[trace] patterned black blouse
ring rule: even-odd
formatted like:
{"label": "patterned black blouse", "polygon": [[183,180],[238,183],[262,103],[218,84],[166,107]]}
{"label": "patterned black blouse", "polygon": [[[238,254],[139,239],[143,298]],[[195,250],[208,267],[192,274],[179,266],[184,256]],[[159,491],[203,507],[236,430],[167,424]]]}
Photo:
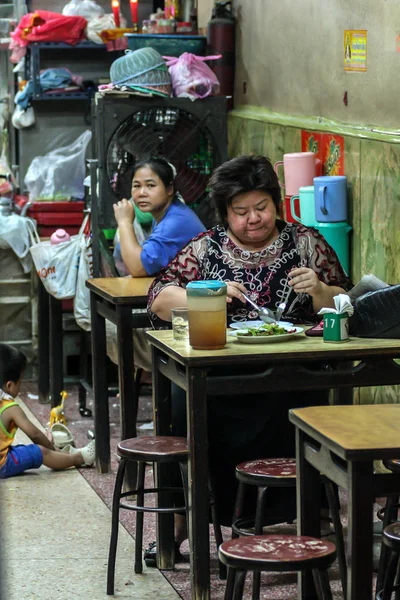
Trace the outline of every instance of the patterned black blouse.
{"label": "patterned black blouse", "polygon": [[[225,227],[217,226],[191,240],[177,255],[165,269],[161,271],[149,290],[148,303],[149,314],[155,328],[163,324],[151,310],[152,303],[158,294],[169,285],[184,287],[191,281],[209,279],[240,282],[247,288],[250,298],[260,306],[264,306],[275,311],[282,299],[288,273],[295,267],[309,267],[316,272],[320,280],[329,285],[334,285],[348,290],[353,286],[341,266],[336,254],[317,230],[300,225],[277,220],[279,237],[262,251],[254,252],[241,249],[229,238]],[[316,323],[319,319],[313,310],[311,297],[305,293],[297,294],[293,291],[289,297],[286,310],[282,318],[295,323]],[[257,311],[235,299],[228,306],[228,323],[254,319],[258,319]]]}

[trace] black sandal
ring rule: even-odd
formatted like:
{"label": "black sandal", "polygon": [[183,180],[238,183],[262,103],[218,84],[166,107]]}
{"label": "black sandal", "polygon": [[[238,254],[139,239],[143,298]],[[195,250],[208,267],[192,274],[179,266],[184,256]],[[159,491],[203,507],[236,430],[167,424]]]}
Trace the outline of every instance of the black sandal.
{"label": "black sandal", "polygon": [[[157,548],[156,541],[152,541],[147,548],[144,553],[144,561],[148,567],[156,567]],[[185,559],[180,552],[178,544],[174,541],[175,553],[175,563],[181,562]]]}
{"label": "black sandal", "polygon": [[147,566],[150,567],[156,567],[156,553],[157,555],[156,541],[152,541],[149,545],[147,549],[145,550],[144,555],[144,560]]}

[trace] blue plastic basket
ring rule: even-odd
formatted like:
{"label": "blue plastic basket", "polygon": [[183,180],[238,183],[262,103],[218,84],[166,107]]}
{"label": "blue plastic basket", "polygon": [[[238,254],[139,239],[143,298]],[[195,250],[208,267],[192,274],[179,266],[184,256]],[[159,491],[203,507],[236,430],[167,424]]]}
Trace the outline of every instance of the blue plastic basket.
{"label": "blue plastic basket", "polygon": [[182,53],[187,52],[201,56],[205,56],[207,44],[207,36],[189,35],[161,34],[129,34],[125,34],[128,40],[128,45],[129,49],[134,51],[146,47],[151,47],[158,51],[161,55],[179,57]]}

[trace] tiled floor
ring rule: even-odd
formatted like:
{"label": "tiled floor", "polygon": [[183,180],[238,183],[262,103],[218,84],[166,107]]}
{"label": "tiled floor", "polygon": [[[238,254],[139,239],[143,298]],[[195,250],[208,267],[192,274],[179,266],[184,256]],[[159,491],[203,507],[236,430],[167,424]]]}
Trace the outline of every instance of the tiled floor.
{"label": "tiled floor", "polygon": [[[0,482],[1,500],[1,552],[3,593],[0,597],[9,600],[100,600],[106,597],[106,570],[110,529],[110,510],[77,469],[54,473],[42,465],[40,469]],[[177,600],[179,596],[158,569],[145,569],[142,575],[133,575],[132,560],[132,538],[121,525],[119,538],[116,573],[116,598],[151,600],[155,597],[165,600]],[[18,431],[18,443],[25,443],[28,439]]]}
{"label": "tiled floor", "polygon": [[[6,577],[5,600],[98,600],[106,597],[105,590],[106,567],[110,527],[110,509],[116,469],[115,449],[119,436],[119,410],[118,399],[110,398],[112,473],[105,475],[98,474],[95,469],[85,469],[54,473],[43,467],[39,470],[1,483],[3,507],[2,522],[7,552],[2,552]],[[134,514],[124,510],[121,514],[122,529],[119,541],[116,576],[116,597],[145,600],[156,595],[162,600],[177,598],[190,600],[189,563],[189,550],[186,542],[181,549],[186,560],[176,566],[175,570],[160,572],[156,569],[147,569],[141,577],[134,574],[132,557],[133,545],[131,537],[135,533]],[[296,575],[287,574],[263,574],[261,600],[291,600],[297,597]],[[66,402],[67,423],[74,436],[77,447],[87,443],[87,430],[93,428],[93,419],[80,417],[78,410],[77,388],[68,387],[70,395]],[[20,397],[43,425],[48,422],[50,406],[40,404],[36,398],[37,388],[35,384],[24,384]],[[225,582],[219,580],[213,538],[211,534],[211,600],[223,599]],[[151,397],[145,396],[140,399],[139,421],[146,422],[151,421]],[[155,521],[153,515],[145,515],[144,546],[155,539]],[[331,586],[336,599],[342,598],[338,572],[334,567],[331,573]],[[245,600],[251,597],[250,579],[246,588]],[[224,527],[224,537],[230,536],[230,531]],[[147,475],[150,480],[153,472],[149,466]],[[140,434],[152,435],[147,429]]]}

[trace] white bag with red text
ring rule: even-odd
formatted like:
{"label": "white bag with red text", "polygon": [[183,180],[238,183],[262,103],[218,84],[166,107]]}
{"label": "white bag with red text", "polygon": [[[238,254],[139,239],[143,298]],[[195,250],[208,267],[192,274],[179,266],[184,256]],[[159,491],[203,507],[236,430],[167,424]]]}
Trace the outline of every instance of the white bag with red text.
{"label": "white bag with red text", "polygon": [[80,255],[80,242],[84,234],[84,230],[88,220],[88,216],[86,216],[78,234],[71,236],[70,240],[53,246],[49,241],[41,241],[36,231],[31,236],[32,244],[30,251],[36,270],[40,279],[48,293],[58,299],[66,299],[75,297]]}
{"label": "white bag with red text", "polygon": [[92,244],[90,235],[84,235],[80,241],[80,256],[75,295],[74,300],[74,316],[77,323],[81,328],[87,331],[91,331],[90,306],[90,294],[89,290],[86,286],[86,281],[93,277],[93,263]]}

